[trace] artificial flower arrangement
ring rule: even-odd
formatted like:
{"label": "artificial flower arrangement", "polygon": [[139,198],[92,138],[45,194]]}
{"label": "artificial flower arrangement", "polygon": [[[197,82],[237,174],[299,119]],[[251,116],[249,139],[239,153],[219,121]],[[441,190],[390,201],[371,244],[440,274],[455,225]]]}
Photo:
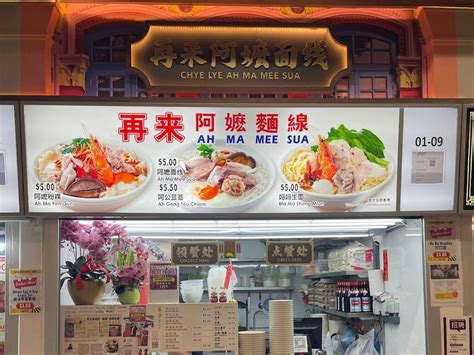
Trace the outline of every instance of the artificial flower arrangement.
{"label": "artificial flower arrangement", "polygon": [[[122,225],[110,223],[103,221],[94,221],[90,224],[83,224],[77,221],[63,221],[61,225],[61,247],[69,249],[70,253],[74,255],[74,261],[66,261],[66,265],[60,267],[66,271],[61,272],[60,283],[61,288],[67,280],[69,292],[75,304],[92,304],[97,303],[105,290],[105,284],[110,281],[110,273],[114,268],[106,262],[109,255],[113,236],[118,238],[127,235],[125,229]],[[84,289],[89,295],[79,292]]]}
{"label": "artificial flower arrangement", "polygon": [[139,297],[139,289],[144,283],[147,268],[148,254],[147,247],[142,238],[138,237],[134,238],[122,235],[112,247],[111,254],[116,256],[116,264],[111,274],[111,277],[114,291],[118,296],[123,298],[125,292],[130,292],[134,293],[134,297]]}
{"label": "artificial flower arrangement", "polygon": [[[130,237],[124,226],[99,220],[88,224],[68,220],[61,223],[61,246],[68,249],[74,256],[74,261],[66,261],[66,265],[60,267],[66,271],[62,271],[60,278],[61,286],[67,281],[69,293],[75,304],[97,304],[105,291],[105,284],[111,280],[113,289],[122,303],[137,303],[139,299],[139,288],[143,285],[146,274],[148,257],[150,252],[157,260],[169,260],[161,248],[154,242],[138,237]],[[78,294],[81,289],[85,293],[96,293],[95,297],[85,298]]]}

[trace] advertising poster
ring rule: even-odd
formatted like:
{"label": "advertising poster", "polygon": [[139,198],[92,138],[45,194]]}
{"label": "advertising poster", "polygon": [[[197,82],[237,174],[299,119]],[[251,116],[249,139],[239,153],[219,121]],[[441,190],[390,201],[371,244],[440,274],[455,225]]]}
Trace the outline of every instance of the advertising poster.
{"label": "advertising poster", "polygon": [[451,240],[433,241],[426,241],[426,251],[428,267],[431,299],[431,306],[463,306],[463,289],[462,264],[460,250],[460,242],[457,240]]}
{"label": "advertising poster", "polygon": [[[124,305],[72,306],[65,306],[61,308],[62,323],[63,324],[61,350],[61,355],[101,355],[106,354],[141,355],[150,355],[157,352],[212,351],[236,350],[238,345],[238,331],[237,308],[236,304],[220,304],[216,305],[202,304],[163,304],[159,305],[131,306]],[[199,324],[195,323],[197,318],[203,320]]]}
{"label": "advertising poster", "polygon": [[32,314],[40,313],[42,309],[42,293],[41,270],[35,269],[9,269],[9,312],[11,315]]}
{"label": "advertising poster", "polygon": [[472,317],[460,317],[454,316],[448,318],[446,317],[442,318],[442,326],[443,336],[442,340],[443,348],[443,355],[450,355],[454,354],[463,355],[468,355],[473,353]]}
{"label": "advertising poster", "polygon": [[24,105],[28,200],[29,211],[39,213],[213,213],[271,213],[380,212],[396,210],[399,121],[400,108],[375,108],[227,107],[176,107]]}
{"label": "advertising poster", "polygon": [[172,265],[170,262],[151,262],[150,265],[150,290],[177,290],[178,280],[178,276],[177,267]]}
{"label": "advertising poster", "polygon": [[15,107],[12,105],[0,105],[0,197],[0,213],[20,213],[19,196],[17,156],[15,118]]}

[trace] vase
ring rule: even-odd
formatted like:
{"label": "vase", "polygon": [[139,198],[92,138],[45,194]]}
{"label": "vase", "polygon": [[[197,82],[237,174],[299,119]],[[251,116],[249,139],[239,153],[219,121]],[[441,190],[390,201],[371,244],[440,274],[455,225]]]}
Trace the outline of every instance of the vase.
{"label": "vase", "polygon": [[106,283],[104,280],[82,280],[82,287],[78,289],[74,280],[68,280],[67,285],[68,290],[71,297],[75,305],[94,305],[99,303],[105,291]]}
{"label": "vase", "polygon": [[140,292],[138,287],[126,287],[124,291],[117,295],[121,304],[136,304],[139,302],[140,298]]}

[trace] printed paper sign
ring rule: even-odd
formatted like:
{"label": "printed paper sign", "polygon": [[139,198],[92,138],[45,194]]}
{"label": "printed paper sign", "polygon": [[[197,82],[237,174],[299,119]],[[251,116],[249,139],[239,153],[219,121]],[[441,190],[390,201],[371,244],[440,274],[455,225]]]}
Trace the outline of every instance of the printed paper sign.
{"label": "printed paper sign", "polygon": [[41,270],[33,269],[9,269],[9,313],[13,315],[40,313],[42,309],[42,293]]}
{"label": "printed paper sign", "polygon": [[397,173],[400,108],[326,107],[250,107],[240,106],[218,107],[109,106],[89,105],[73,106],[47,105],[24,105],[28,204],[30,212],[43,213],[158,213],[162,214],[201,213],[215,214],[264,213],[385,212],[397,210]]}
{"label": "printed paper sign", "polygon": [[432,240],[426,242],[426,252],[427,258],[428,263],[451,262],[459,262],[461,257],[460,256],[460,240]]}
{"label": "printed paper sign", "polygon": [[440,263],[434,264],[429,264],[431,302],[431,306],[463,306],[463,283],[461,271],[461,265],[458,263]]}
{"label": "printed paper sign", "polygon": [[218,351],[234,351],[238,349],[238,317],[236,304],[154,304],[135,306],[113,305],[81,306],[61,306],[61,314],[63,323],[61,350],[61,354],[68,355],[99,355],[112,353],[128,355],[150,355],[155,352]]}
{"label": "printed paper sign", "polygon": [[425,223],[427,232],[427,236],[432,239],[455,239],[457,232],[457,224],[456,220],[452,219],[426,219]]}
{"label": "printed paper sign", "polygon": [[177,267],[172,265],[170,262],[150,262],[150,275],[149,273],[150,280],[150,290],[177,290],[178,281],[177,280],[178,276]]}
{"label": "printed paper sign", "polygon": [[443,344],[443,355],[449,355],[453,354],[464,355],[464,354],[468,355],[473,353],[472,322],[472,317],[457,317],[453,316],[452,318],[442,318]]}

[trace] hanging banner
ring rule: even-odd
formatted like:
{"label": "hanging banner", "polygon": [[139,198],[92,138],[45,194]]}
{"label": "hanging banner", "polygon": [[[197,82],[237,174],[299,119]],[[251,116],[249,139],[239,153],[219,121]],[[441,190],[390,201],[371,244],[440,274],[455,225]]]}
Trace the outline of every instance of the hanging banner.
{"label": "hanging banner", "polygon": [[173,265],[190,266],[195,266],[214,265],[218,264],[219,260],[218,243],[200,242],[196,242],[190,243],[184,242],[182,243],[172,243],[171,254],[171,261]]}
{"label": "hanging banner", "polygon": [[276,242],[272,241],[266,241],[266,250],[267,264],[272,265],[307,265],[313,263],[314,250],[313,241],[280,241]]}
{"label": "hanging banner", "polygon": [[42,308],[42,293],[41,270],[35,269],[9,269],[9,312],[11,315],[30,314],[37,314],[41,312]]}
{"label": "hanging banner", "polygon": [[32,213],[125,214],[157,213],[162,214],[201,213],[233,215],[237,213],[335,213],[394,212],[397,206],[397,183],[399,108],[337,107],[304,108],[288,107],[161,107],[73,105],[24,105],[28,207]]}
{"label": "hanging banner", "polygon": [[292,88],[304,88],[305,91],[312,90],[330,89],[334,84],[339,74],[348,68],[348,51],[346,46],[336,41],[328,28],[309,27],[305,28],[225,26],[150,26],[146,36],[131,45],[131,67],[139,72],[152,88],[187,87],[200,91],[203,87],[207,90],[228,88],[230,89],[259,87],[276,89],[280,88],[286,92]]}

